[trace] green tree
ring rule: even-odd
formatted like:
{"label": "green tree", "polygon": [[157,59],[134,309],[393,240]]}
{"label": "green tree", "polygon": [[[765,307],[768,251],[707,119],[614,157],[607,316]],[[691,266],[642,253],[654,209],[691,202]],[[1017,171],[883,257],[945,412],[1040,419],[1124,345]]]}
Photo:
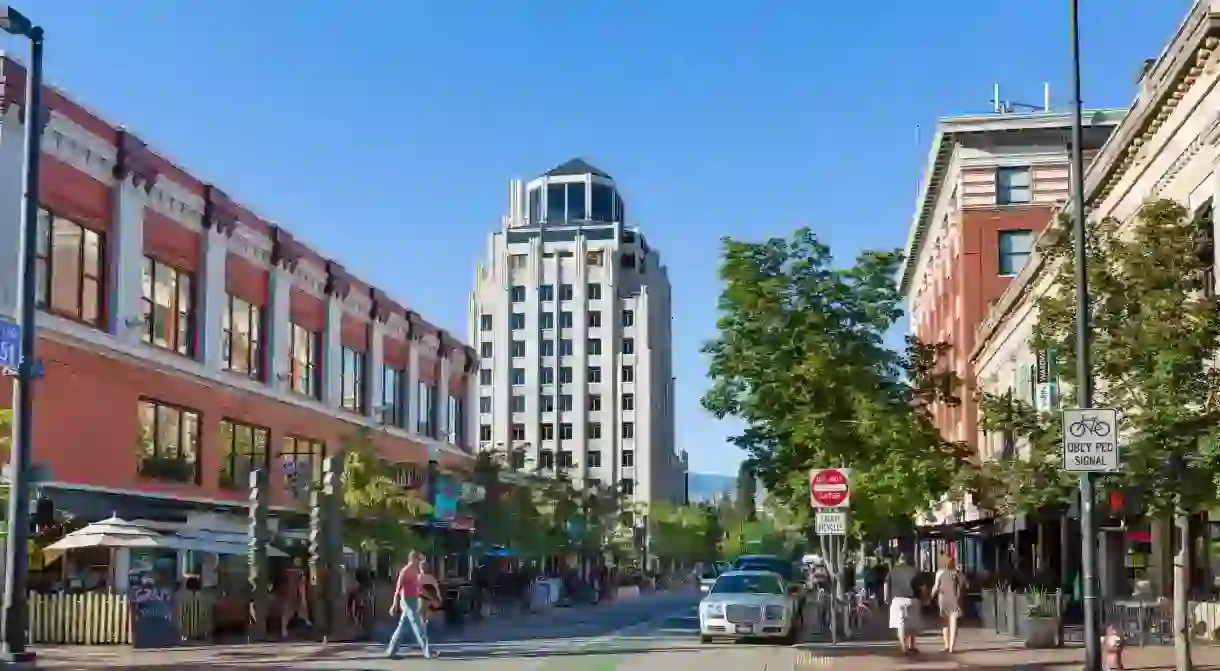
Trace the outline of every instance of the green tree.
{"label": "green tree", "polygon": [[423,548],[425,544],[422,538],[415,530],[417,523],[422,522],[431,511],[430,506],[414,492],[404,488],[396,478],[398,467],[379,456],[376,451],[371,432],[362,428],[343,441],[343,510],[347,522],[344,529],[346,544],[364,550],[387,549],[399,554],[407,550]]}
{"label": "green tree", "polygon": [[740,464],[736,480],[736,503],[740,515],[751,521],[755,515],[755,507],[757,492],[757,477],[754,470],[754,465],[747,459]]}
{"label": "green tree", "polygon": [[[1174,627],[1178,669],[1191,669],[1186,595],[1189,587],[1189,548],[1193,546],[1188,515],[1216,503],[1220,474],[1220,376],[1214,364],[1220,337],[1220,314],[1214,294],[1214,249],[1210,207],[1195,219],[1179,204],[1164,200],[1147,203],[1128,226],[1110,218],[1088,224],[1086,237],[1087,275],[1089,284],[1091,331],[1090,354],[1096,381],[1093,406],[1118,408],[1123,471],[1107,478],[1108,484],[1135,494],[1155,516],[1175,518],[1179,541],[1174,563]],[[1006,491],[1012,505],[1026,506],[1062,499],[1073,483],[1055,469],[1061,433],[1058,416],[1033,414],[1026,406],[1001,397],[989,397],[986,415],[992,427],[1022,435],[1029,443],[1029,458],[1008,458],[992,466],[987,480],[1012,483]],[[1075,322],[1076,312],[1075,266],[1069,220],[1063,219],[1047,238],[1042,251],[1054,276],[1052,290],[1037,300],[1038,316],[1032,344],[1037,350],[1053,352],[1065,371],[1076,370]],[[1038,490],[1021,498],[1012,494],[1016,482]],[[1075,390],[1067,389],[1063,406],[1076,405]]]}
{"label": "green tree", "polygon": [[863,252],[850,267],[835,267],[830,249],[808,229],[800,229],[789,239],[774,238],[758,243],[724,240],[720,277],[724,285],[719,302],[719,337],[705,345],[713,384],[702,402],[717,417],[735,416],[745,422],[745,430],[732,441],[747,452],[749,461],[772,497],[793,507],[808,506],[807,472],[814,467],[853,467],[853,519],[857,527],[879,534],[890,528],[908,527],[911,513],[925,510],[952,490],[957,473],[968,466],[963,446],[942,440],[926,408],[933,401],[956,403],[954,378],[938,371],[936,364],[945,347],[909,340],[905,352],[888,349],[884,337],[900,318],[903,298],[893,280],[902,262],[898,252]]}

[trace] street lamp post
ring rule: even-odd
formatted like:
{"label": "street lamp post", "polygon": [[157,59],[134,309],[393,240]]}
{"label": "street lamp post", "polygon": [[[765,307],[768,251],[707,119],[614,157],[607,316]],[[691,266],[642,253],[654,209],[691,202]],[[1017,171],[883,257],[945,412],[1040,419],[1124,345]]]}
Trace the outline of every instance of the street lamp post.
{"label": "street lamp post", "polygon": [[21,242],[21,269],[18,282],[18,302],[21,331],[21,359],[18,365],[12,447],[10,461],[10,492],[8,506],[3,629],[3,646],[0,655],[5,661],[20,662],[32,660],[34,656],[27,648],[27,621],[26,586],[28,566],[29,518],[29,493],[33,424],[33,381],[36,376],[35,276],[37,227],[39,203],[39,167],[42,123],[41,114],[43,30],[13,8],[0,4],[0,28],[9,34],[27,38],[30,44],[30,66],[27,74],[24,113],[25,158],[23,168],[24,197]]}
{"label": "street lamp post", "polygon": [[[1070,0],[1069,24],[1072,58],[1073,112],[1072,139],[1072,186],[1076,307],[1076,384],[1078,396],[1077,408],[1092,408],[1092,385],[1090,351],[1090,323],[1087,269],[1083,145],[1083,120],[1081,86],[1081,63],[1079,29],[1079,0]],[[1101,671],[1100,636],[1097,617],[1096,552],[1097,529],[1094,514],[1094,486],[1092,473],[1084,472],[1079,477],[1081,527],[1082,531],[1082,588],[1086,671]]]}

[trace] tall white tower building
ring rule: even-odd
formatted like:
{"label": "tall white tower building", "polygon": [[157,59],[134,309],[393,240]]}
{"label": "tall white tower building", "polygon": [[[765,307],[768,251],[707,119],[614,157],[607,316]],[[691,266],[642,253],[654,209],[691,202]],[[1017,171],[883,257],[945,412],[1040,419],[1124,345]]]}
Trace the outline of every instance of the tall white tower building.
{"label": "tall white tower building", "polygon": [[479,444],[482,449],[520,450],[526,462],[547,473],[565,468],[574,478],[595,477],[608,484],[619,483],[623,492],[638,503],[684,500],[686,457],[675,451],[674,404],[671,346],[671,289],[665,266],[640,231],[628,225],[624,201],[613,178],[580,159],[572,159],[528,183],[514,180],[501,230],[490,235],[487,262],[479,267],[470,306],[470,338],[482,357],[479,378]]}

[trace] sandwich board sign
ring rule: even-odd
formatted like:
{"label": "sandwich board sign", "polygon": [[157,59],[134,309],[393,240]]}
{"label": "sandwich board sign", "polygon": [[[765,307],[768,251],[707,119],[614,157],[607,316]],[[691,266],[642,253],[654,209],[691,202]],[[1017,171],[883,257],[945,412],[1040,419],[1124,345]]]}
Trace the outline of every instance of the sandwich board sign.
{"label": "sandwich board sign", "polygon": [[1118,444],[1117,410],[1110,408],[1078,408],[1064,410],[1062,416],[1063,438],[1063,469],[1067,472],[1109,472],[1121,470],[1121,463]]}

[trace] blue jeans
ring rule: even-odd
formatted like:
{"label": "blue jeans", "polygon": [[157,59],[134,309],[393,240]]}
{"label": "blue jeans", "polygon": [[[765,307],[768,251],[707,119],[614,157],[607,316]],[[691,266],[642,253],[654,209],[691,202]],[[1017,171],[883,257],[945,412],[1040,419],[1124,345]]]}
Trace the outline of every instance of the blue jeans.
{"label": "blue jeans", "polygon": [[420,617],[419,610],[421,606],[419,597],[401,597],[399,605],[401,613],[399,621],[389,643],[386,654],[389,658],[396,655],[402,639],[407,629],[410,629],[422,651],[425,658],[430,657],[430,648],[426,629]]}

